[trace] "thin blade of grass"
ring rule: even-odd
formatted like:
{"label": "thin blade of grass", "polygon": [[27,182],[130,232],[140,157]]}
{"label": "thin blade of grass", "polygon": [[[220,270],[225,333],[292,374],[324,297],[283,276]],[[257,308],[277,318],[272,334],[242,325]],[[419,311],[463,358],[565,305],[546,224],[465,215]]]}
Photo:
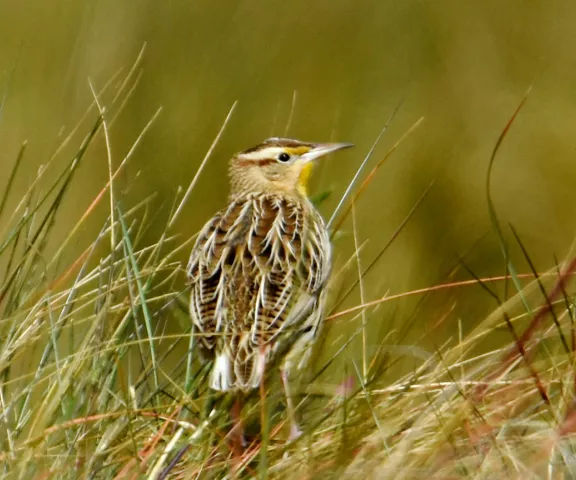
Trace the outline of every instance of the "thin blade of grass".
{"label": "thin blade of grass", "polygon": [[[156,354],[152,324],[152,317],[148,308],[146,296],[146,291],[142,283],[141,278],[140,270],[136,261],[133,248],[122,211],[117,204],[118,218],[123,236],[122,240],[127,250],[131,268],[134,274],[140,305],[144,318],[149,343],[152,366],[155,390],[159,390],[158,366],[156,360]],[[133,305],[134,309],[137,306]]]}
{"label": "thin blade of grass", "polygon": [[[525,258],[528,263],[543,297],[548,307],[549,312],[557,329],[562,344],[566,353],[570,353],[570,348],[561,328],[558,318],[554,310],[553,306],[544,286],[542,283],[537,270],[532,260],[529,255],[527,250],[520,238],[515,228],[510,223],[509,226],[516,240],[522,251]],[[561,284],[562,295],[564,295],[564,285]]]}
{"label": "thin blade of grass", "polygon": [[188,187],[176,210],[169,221],[167,230],[172,227],[182,211],[198,180],[200,175],[211,156],[215,148],[223,134],[235,110],[238,103],[236,100],[231,107],[220,129],[207,152],[196,172],[196,173]]}
{"label": "thin blade of grass", "polygon": [[[403,98],[397,105],[383,127],[363,160],[353,176],[339,202],[327,223],[327,228],[330,229],[335,219],[356,183],[368,161],[369,161],[373,154],[381,139],[399,110],[405,100]],[[334,231],[339,230],[336,227]]]}
{"label": "thin blade of grass", "polygon": [[499,151],[515,120],[527,101],[531,88],[530,87],[500,134],[492,151],[488,166],[485,187],[489,216],[492,226],[496,232],[503,258],[506,264],[506,268],[510,271],[511,277],[517,291],[527,311],[530,312],[530,308],[528,303],[523,294],[523,290],[521,285],[518,281],[516,270],[509,257],[508,249],[492,197],[492,179],[495,160]]}
{"label": "thin blade of grass", "polygon": [[16,159],[12,168],[6,185],[0,202],[0,219],[5,207],[12,188],[15,177],[20,166],[28,143],[24,141],[21,146],[17,155]]}
{"label": "thin blade of grass", "polygon": [[[332,236],[339,231],[345,220],[349,214],[352,203],[355,203],[372,181],[380,168],[384,163],[397,149],[404,140],[421,124],[425,117],[421,117],[412,125],[392,147],[369,173],[361,185],[358,191],[354,196],[348,207],[341,217],[340,220],[331,231]],[[329,226],[334,221],[336,212],[335,212],[330,220]],[[351,183],[348,188],[351,189]],[[355,175],[354,182],[356,179]]]}

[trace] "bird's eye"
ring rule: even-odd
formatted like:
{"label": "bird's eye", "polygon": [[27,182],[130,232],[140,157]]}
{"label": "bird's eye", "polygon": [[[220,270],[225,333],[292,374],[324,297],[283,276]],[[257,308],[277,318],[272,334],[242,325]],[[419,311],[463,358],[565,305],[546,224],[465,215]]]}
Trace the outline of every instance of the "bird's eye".
{"label": "bird's eye", "polygon": [[278,156],[278,160],[282,162],[286,162],[290,160],[290,155],[287,153],[283,152]]}

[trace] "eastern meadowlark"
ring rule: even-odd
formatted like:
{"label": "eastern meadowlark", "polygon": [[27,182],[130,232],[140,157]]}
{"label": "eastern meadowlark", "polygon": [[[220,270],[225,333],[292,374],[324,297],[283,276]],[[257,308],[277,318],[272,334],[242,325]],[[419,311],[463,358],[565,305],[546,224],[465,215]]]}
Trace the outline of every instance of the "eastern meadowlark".
{"label": "eastern meadowlark", "polygon": [[300,369],[305,365],[309,350],[319,331],[327,282],[331,268],[331,248],[328,231],[322,218],[308,198],[307,187],[313,160],[352,145],[343,143],[308,143],[286,138],[269,138],[261,144],[237,154],[230,160],[229,173],[231,191],[228,206],[214,215],[201,230],[192,251],[187,270],[191,288],[190,313],[204,351],[214,359],[210,380],[210,388],[221,391],[244,392],[258,387],[263,380],[267,363],[282,361],[281,372],[286,394],[291,425],[291,437],[298,434],[289,387],[289,373],[293,367]]}

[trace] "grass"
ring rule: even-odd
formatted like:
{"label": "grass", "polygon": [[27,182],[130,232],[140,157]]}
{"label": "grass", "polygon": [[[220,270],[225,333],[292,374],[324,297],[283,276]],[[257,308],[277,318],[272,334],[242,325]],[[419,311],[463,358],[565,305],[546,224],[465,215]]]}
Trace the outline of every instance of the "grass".
{"label": "grass", "polygon": [[[373,300],[364,297],[363,280],[410,218],[427,191],[374,260],[365,265],[358,254],[364,243],[355,232],[355,202],[376,176],[381,160],[342,206],[335,230],[351,227],[356,253],[339,272],[356,279],[349,290],[333,296],[325,327],[337,329],[342,318],[359,319],[359,327],[354,337],[336,348],[320,342],[317,354],[300,386],[299,410],[305,416],[305,435],[287,444],[286,412],[276,377],[247,399],[244,410],[249,446],[235,455],[230,440],[229,399],[216,396],[206,388],[207,366],[197,359],[186,309],[186,286],[181,259],[190,249],[192,239],[182,240],[173,228],[234,109],[234,105],[187,191],[178,193],[164,230],[153,245],[143,241],[151,216],[151,197],[129,206],[114,188],[116,178],[133,156],[158,115],[153,117],[124,159],[114,159],[109,133],[139,79],[138,62],[120,81],[120,73],[99,92],[92,87],[94,102],[8,216],[6,205],[14,203],[11,186],[25,159],[25,144],[16,158],[0,200],[0,265],[4,272],[0,284],[0,470],[5,478],[228,478],[232,477],[287,478],[571,478],[576,451],[574,291],[569,286],[576,269],[572,254],[551,271],[518,273],[507,254],[508,248],[492,203],[490,208],[507,267],[501,277],[478,278],[470,271],[470,280],[452,281],[414,291],[389,294]],[[385,338],[374,349],[366,329],[381,304],[409,296],[423,296],[434,291],[484,287],[487,301],[495,304],[488,317],[470,319],[474,326],[468,333],[460,331],[429,355],[411,346],[422,359],[406,373],[397,373],[399,339]],[[62,206],[73,201],[68,191],[87,152],[98,139],[105,142],[108,161],[108,182],[62,240],[54,232]],[[363,347],[356,361],[348,361],[341,383],[328,383],[321,374],[340,358],[347,344],[358,336]],[[95,238],[78,250],[78,234],[107,204],[108,214]],[[453,321],[449,305],[424,322],[438,325]],[[56,160],[76,141],[76,153],[59,172]],[[361,304],[344,310],[339,306],[354,291],[360,293]],[[495,348],[494,331],[508,330],[510,340]],[[531,266],[529,255],[518,236],[514,237]],[[503,297],[492,287],[508,284]]]}

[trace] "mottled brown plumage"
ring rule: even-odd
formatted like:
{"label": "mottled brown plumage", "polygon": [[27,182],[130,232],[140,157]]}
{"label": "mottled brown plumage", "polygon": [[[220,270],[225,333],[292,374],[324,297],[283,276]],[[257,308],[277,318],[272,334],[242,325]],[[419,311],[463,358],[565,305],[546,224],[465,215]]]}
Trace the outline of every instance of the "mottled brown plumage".
{"label": "mottled brown plumage", "polygon": [[286,354],[285,369],[304,366],[308,348],[316,337],[321,323],[323,302],[331,264],[331,248],[325,223],[307,197],[305,188],[312,160],[350,145],[344,144],[312,144],[289,139],[274,138],[234,156],[230,163],[231,192],[228,206],[219,212],[202,228],[192,252],[188,267],[191,290],[190,312],[202,345],[214,359],[210,383],[213,389],[225,391],[245,391],[258,387],[262,381],[266,365],[280,353]]}

